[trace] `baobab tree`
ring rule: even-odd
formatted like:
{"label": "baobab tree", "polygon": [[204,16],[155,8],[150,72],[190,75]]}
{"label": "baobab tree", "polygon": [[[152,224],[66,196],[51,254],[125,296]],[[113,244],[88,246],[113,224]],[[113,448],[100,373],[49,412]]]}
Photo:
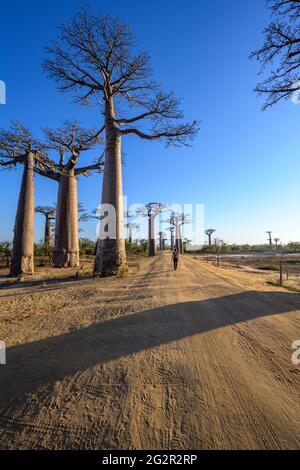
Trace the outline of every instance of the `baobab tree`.
{"label": "baobab tree", "polygon": [[172,212],[170,219],[167,222],[174,226],[175,230],[175,245],[178,252],[183,254],[184,250],[183,247],[183,243],[181,231],[181,227],[185,224],[190,223],[189,217],[186,214],[182,213],[178,213]]}
{"label": "baobab tree", "polygon": [[181,228],[183,225],[191,223],[189,216],[186,214],[183,213],[179,215],[178,220],[178,229],[179,241],[179,245],[180,253],[184,254],[184,246],[182,237]]}
{"label": "baobab tree", "polygon": [[164,210],[166,206],[160,203],[151,202],[144,207],[139,208],[136,212],[147,218],[148,216],[148,257],[152,257],[156,255],[155,229],[155,220],[158,214]]}
{"label": "baobab tree", "polygon": [[44,215],[45,219],[44,238],[44,246],[46,247],[48,254],[50,253],[50,249],[52,236],[52,221],[55,220],[55,214],[56,210],[55,207],[45,206],[38,206],[35,208],[35,212]]}
{"label": "baobab tree", "polygon": [[174,226],[170,226],[169,229],[170,233],[170,237],[171,249],[173,252],[174,248],[174,234],[175,228]]}
{"label": "baobab tree", "polygon": [[270,247],[272,247],[272,231],[268,231],[266,232],[268,235],[268,239]]}
{"label": "baobab tree", "polygon": [[133,240],[133,231],[139,227],[140,226],[136,223],[132,223],[134,222],[130,223],[127,223],[126,225],[128,229],[128,240],[131,244]]}
{"label": "baobab tree", "polygon": [[[176,213],[173,211],[171,214],[170,219],[166,220],[165,222],[170,224],[171,226],[170,230],[171,232],[171,250],[173,251],[175,246],[179,254],[180,252],[180,234],[179,223],[181,219],[182,214]],[[174,234],[175,231],[175,236]]]}
{"label": "baobab tree", "polygon": [[81,153],[95,148],[101,142],[99,134],[95,129],[83,129],[77,121],[66,121],[62,127],[56,130],[46,129],[44,131],[47,138],[47,144],[48,148],[59,153],[60,158],[59,162],[60,174],[55,177],[59,184],[56,208],[55,239],[55,244],[53,252],[53,262],[55,267],[75,267],[79,266],[78,210],[77,179],[79,175],[87,175],[94,170],[100,172],[103,164],[100,156],[95,164],[90,165],[77,168],[78,161],[81,155]]}
{"label": "baobab tree", "polygon": [[[172,212],[171,215],[170,219],[165,221],[167,223],[173,226],[175,228],[174,229],[171,233],[171,249],[174,250],[174,244],[176,248],[178,252],[179,253],[183,253],[183,244],[181,232],[181,227],[185,224],[190,223],[186,214],[181,213],[177,212]],[[173,232],[175,232],[175,243],[174,240],[174,236]],[[173,244],[173,249],[172,247]]]}
{"label": "baobab tree", "polygon": [[216,257],[216,266],[219,267],[220,265],[220,252],[222,249],[223,244],[224,246],[224,241],[218,238],[214,238],[215,253]]}
{"label": "baobab tree", "polygon": [[280,238],[274,238],[274,240],[276,247],[277,248],[280,241]]}
{"label": "baobab tree", "polygon": [[[165,92],[154,82],[147,53],[134,53],[134,37],[130,29],[118,19],[95,14],[89,9],[83,9],[78,12],[69,23],[61,26],[58,41],[50,44],[47,49],[48,54],[43,65],[48,77],[56,81],[60,90],[64,92],[72,92],[77,102],[82,103],[94,102],[101,105],[104,121],[102,128],[105,135],[105,162],[101,202],[104,214],[110,207],[109,222],[104,217],[100,222],[100,235],[95,262],[95,272],[103,276],[116,274],[126,269],[126,259],[124,233],[121,146],[122,136],[132,135],[148,140],[165,140],[168,145],[188,145],[199,130],[196,121],[186,123],[182,122],[183,115],[179,107],[179,102],[171,92]],[[109,224],[113,225],[111,230]]]}
{"label": "baobab tree", "polygon": [[208,237],[208,242],[210,249],[212,246],[212,238],[211,238],[214,232],[215,234],[216,230],[214,229],[208,229],[204,231],[206,232],[205,233]]}
{"label": "baobab tree", "polygon": [[254,58],[260,62],[262,66],[262,74],[269,68],[270,72],[263,82],[257,84],[256,91],[259,95],[267,97],[262,109],[270,108],[281,100],[291,98],[294,93],[296,97],[300,92],[300,30],[299,26],[300,12],[300,4],[299,0],[272,0],[268,2],[271,10],[272,20],[265,30],[265,40],[263,46],[252,53],[250,58]]}
{"label": "baobab tree", "polygon": [[162,249],[163,251],[167,249],[166,248],[167,236],[165,232],[163,232],[162,241]]}
{"label": "baobab tree", "polygon": [[0,166],[10,168],[22,163],[24,167],[22,180],[19,195],[18,204],[14,227],[13,252],[11,266],[11,275],[18,276],[24,274],[34,274],[34,172],[38,173],[44,176],[48,173],[57,174],[58,168],[56,164],[47,157],[45,146],[40,142],[34,138],[30,130],[18,122],[14,120],[9,130],[0,129]]}
{"label": "baobab tree", "polygon": [[160,251],[162,251],[166,248],[164,248],[165,244],[166,236],[165,232],[161,231],[159,233],[159,247]]}

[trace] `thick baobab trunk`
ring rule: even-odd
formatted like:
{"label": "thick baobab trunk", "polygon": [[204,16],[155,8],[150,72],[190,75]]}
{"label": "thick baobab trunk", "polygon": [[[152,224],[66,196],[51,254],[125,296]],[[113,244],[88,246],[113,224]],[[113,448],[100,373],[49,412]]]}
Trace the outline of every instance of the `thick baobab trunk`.
{"label": "thick baobab trunk", "polygon": [[50,217],[46,214],[45,219],[45,227],[44,240],[44,244],[48,251],[50,249],[51,241],[51,221]]}
{"label": "thick baobab trunk", "polygon": [[123,208],[122,172],[121,149],[121,137],[114,119],[115,115],[114,110],[113,99],[111,98],[105,102],[105,132],[106,136],[105,159],[102,190],[101,209],[102,220],[100,222],[100,231],[94,268],[94,272],[102,276],[109,276],[119,274],[127,270],[124,233]]}
{"label": "thick baobab trunk", "polygon": [[64,175],[60,176],[57,203],[55,233],[55,246],[53,254],[54,267],[79,267],[79,251],[78,228],[78,210],[77,187],[77,180],[73,170],[71,170],[68,175]]}
{"label": "thick baobab trunk", "polygon": [[211,236],[210,233],[208,236],[209,244],[210,249],[212,246]]}
{"label": "thick baobab trunk", "polygon": [[155,232],[155,215],[150,214],[150,215],[148,218],[148,237],[149,241],[148,246],[148,256],[151,257],[155,256],[156,254]]}
{"label": "thick baobab trunk", "polygon": [[19,197],[17,212],[15,221],[13,247],[13,252],[11,268],[11,274],[15,276],[23,274],[34,274],[34,174],[33,170],[34,164],[34,154],[29,153],[26,157]]}

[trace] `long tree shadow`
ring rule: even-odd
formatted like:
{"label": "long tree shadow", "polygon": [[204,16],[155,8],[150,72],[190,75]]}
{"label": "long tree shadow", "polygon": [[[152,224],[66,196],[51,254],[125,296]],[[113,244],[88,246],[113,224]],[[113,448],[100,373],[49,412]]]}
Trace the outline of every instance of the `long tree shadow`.
{"label": "long tree shadow", "polygon": [[0,365],[0,398],[2,402],[16,395],[27,393],[35,389],[42,384],[50,385],[58,380],[97,365],[105,363],[174,341],[200,334],[215,329],[269,315],[286,313],[300,309],[300,295],[282,292],[262,292],[251,291],[213,299],[176,304],[131,314],[88,327],[72,331],[65,334],[11,347],[7,351],[7,365]]}
{"label": "long tree shadow", "polygon": [[[43,279],[39,279],[33,280],[28,279],[23,282],[13,281],[8,278],[8,282],[2,282],[0,285],[0,290],[20,289],[24,289],[30,287],[36,287],[53,286],[56,288],[65,287],[65,285],[71,286],[80,282],[89,281],[96,279],[92,274],[85,274],[81,277],[78,278],[74,272],[73,274],[62,276]],[[0,295],[0,297],[6,297],[10,295]],[[25,294],[23,291],[21,295]]]}

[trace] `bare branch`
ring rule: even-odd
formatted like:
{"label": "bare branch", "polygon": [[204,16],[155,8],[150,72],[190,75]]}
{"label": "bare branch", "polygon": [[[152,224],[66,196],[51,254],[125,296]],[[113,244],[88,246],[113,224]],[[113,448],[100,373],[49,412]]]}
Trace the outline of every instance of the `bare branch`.
{"label": "bare branch", "polygon": [[[86,151],[95,148],[101,141],[100,134],[103,132],[104,126],[98,131],[95,129],[83,129],[78,121],[66,121],[63,126],[55,130],[50,129],[48,128],[43,130],[47,138],[48,146],[49,149],[53,149],[59,152],[61,156],[61,160],[60,165],[67,170],[69,170],[76,167],[80,155],[82,151]],[[68,159],[66,164],[63,162],[66,155]]]}
{"label": "bare branch", "polygon": [[143,139],[150,140],[154,140],[165,139],[168,145],[183,145],[188,146],[190,142],[198,132],[199,127],[196,121],[192,123],[173,125],[168,125],[158,130],[153,129],[153,133],[148,134],[136,128],[127,128],[119,131],[124,135],[130,134],[134,134]]}
{"label": "bare branch", "polygon": [[300,1],[292,0],[271,0],[269,4],[273,14],[276,17],[264,31],[265,37],[265,41],[262,47],[251,54],[250,58],[255,59],[261,63],[261,75],[268,66],[271,70],[269,77],[262,82],[256,86],[256,93],[265,95],[267,99],[262,109],[266,109],[283,99],[289,98],[294,92],[299,90],[298,85],[300,77],[300,27],[299,23],[300,17]]}
{"label": "bare branch", "polygon": [[104,165],[103,154],[98,161],[94,164],[88,166],[82,167],[78,169],[75,169],[75,175],[81,175],[88,176],[91,171],[97,171],[102,174]]}

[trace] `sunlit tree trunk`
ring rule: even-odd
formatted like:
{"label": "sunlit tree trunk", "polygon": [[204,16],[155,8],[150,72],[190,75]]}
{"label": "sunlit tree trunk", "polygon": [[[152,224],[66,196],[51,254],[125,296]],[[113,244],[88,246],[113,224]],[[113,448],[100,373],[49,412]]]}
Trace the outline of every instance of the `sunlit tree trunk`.
{"label": "sunlit tree trunk", "polygon": [[174,248],[174,231],[171,231],[171,249],[173,252]]}
{"label": "sunlit tree trunk", "polygon": [[180,228],[178,222],[175,227],[175,245],[178,252],[179,254],[180,252]]}
{"label": "sunlit tree trunk", "polygon": [[[122,174],[121,149],[121,137],[116,124],[113,120],[115,116],[113,99],[109,98],[105,103],[105,133],[106,137],[105,158],[101,203],[104,213],[108,211],[109,215],[109,220],[105,219],[100,222],[100,238],[98,243],[94,269],[96,273],[102,276],[107,276],[119,274],[126,270],[126,262],[125,241],[124,236]],[[103,236],[104,232],[107,232],[107,237]]]}
{"label": "sunlit tree trunk", "polygon": [[70,170],[69,175],[64,175],[60,176],[57,203],[55,233],[55,246],[53,254],[54,267],[79,267],[79,251],[78,228],[78,208],[77,185],[77,180],[74,174],[74,170]]}
{"label": "sunlit tree trunk", "polygon": [[148,237],[149,241],[148,246],[148,256],[151,257],[155,256],[156,254],[155,232],[155,215],[150,214],[149,218],[148,219]]}
{"label": "sunlit tree trunk", "polygon": [[181,229],[179,226],[179,247],[180,249],[179,251],[182,255],[184,252],[183,245],[183,241],[182,236]]}
{"label": "sunlit tree trunk", "polygon": [[28,153],[24,166],[23,174],[19,196],[17,212],[15,221],[13,247],[13,254],[11,268],[11,274],[15,276],[23,274],[34,274],[34,174],[33,170],[34,164],[34,156],[32,153]]}

